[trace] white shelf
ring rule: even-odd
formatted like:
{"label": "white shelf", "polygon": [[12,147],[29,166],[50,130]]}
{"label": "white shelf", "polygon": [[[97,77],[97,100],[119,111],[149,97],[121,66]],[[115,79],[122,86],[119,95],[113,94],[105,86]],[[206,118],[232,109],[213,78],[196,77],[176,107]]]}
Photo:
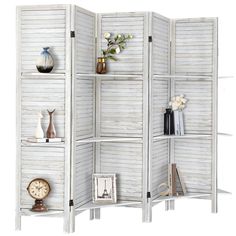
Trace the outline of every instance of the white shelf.
{"label": "white shelf", "polygon": [[131,138],[115,137],[95,137],[93,138],[89,138],[78,140],[77,139],[76,143],[86,143],[107,142],[142,142],[142,138]]}
{"label": "white shelf", "polygon": [[137,201],[118,201],[117,203],[105,204],[99,204],[91,202],[89,202],[77,208],[76,211],[82,211],[90,209],[101,208],[110,207],[127,206],[137,205],[141,205],[141,202]]}
{"label": "white shelf", "polygon": [[65,146],[65,142],[59,142],[51,143],[53,142],[49,143],[42,143],[34,142],[30,142],[26,140],[22,140],[21,142],[22,146],[28,146],[43,147],[63,147]]}
{"label": "white shelf", "polygon": [[233,79],[235,77],[233,76],[218,76],[218,79]]}
{"label": "white shelf", "polygon": [[204,138],[211,137],[211,135],[209,134],[187,134],[182,136],[172,135],[162,135],[154,137],[153,138],[154,142],[155,140],[168,139],[186,139],[190,138],[188,139],[199,138]]}
{"label": "white shelf", "polygon": [[[168,200],[175,200],[189,198],[202,198],[211,196],[212,193],[188,193],[184,195],[174,196],[160,196],[155,199],[151,202],[156,203],[157,203]],[[223,190],[219,189],[217,190],[218,194],[231,194],[230,192]]]}
{"label": "white shelf", "polygon": [[139,78],[143,78],[143,75],[137,74],[138,75],[130,74],[76,74],[77,76],[84,77],[94,77],[109,78],[117,77],[118,78],[132,78],[136,79]]}
{"label": "white shelf", "polygon": [[37,73],[22,73],[21,78],[22,79],[40,79],[38,78],[43,79],[65,79],[66,76],[65,73],[39,73],[35,72]]}
{"label": "white shelf", "polygon": [[195,78],[197,79],[202,78],[207,79],[211,79],[214,78],[210,75],[173,75],[167,74],[159,75],[155,74],[154,76],[153,74],[153,78]]}
{"label": "white shelf", "polygon": [[29,209],[21,209],[21,211],[20,211],[22,216],[33,216],[37,217],[44,216],[63,216],[63,211],[61,210],[49,210],[46,212],[34,212]]}

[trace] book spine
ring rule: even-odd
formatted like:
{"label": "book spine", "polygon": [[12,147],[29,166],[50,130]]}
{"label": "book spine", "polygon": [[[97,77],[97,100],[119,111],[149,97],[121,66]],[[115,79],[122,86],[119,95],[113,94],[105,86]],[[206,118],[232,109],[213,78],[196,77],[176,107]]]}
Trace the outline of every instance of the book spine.
{"label": "book spine", "polygon": [[180,130],[179,115],[179,111],[174,111],[174,123],[175,135],[180,135]]}
{"label": "book spine", "polygon": [[184,135],[184,128],[183,115],[183,111],[179,111],[179,117],[180,131],[180,135]]}

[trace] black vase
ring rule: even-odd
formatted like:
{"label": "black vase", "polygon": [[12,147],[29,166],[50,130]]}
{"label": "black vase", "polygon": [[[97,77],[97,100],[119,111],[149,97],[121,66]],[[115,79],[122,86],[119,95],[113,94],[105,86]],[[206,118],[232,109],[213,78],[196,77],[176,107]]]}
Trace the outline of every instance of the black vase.
{"label": "black vase", "polygon": [[166,135],[170,135],[174,134],[174,114],[172,110],[173,109],[167,108],[165,113],[164,114],[164,134]]}

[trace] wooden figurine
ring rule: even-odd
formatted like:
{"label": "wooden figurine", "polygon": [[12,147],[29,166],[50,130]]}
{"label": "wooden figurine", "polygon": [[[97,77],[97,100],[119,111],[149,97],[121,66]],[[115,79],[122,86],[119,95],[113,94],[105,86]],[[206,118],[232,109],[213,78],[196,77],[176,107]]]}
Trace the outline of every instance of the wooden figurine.
{"label": "wooden figurine", "polygon": [[53,114],[55,111],[55,109],[52,111],[47,110],[50,118],[49,123],[49,124],[46,135],[47,135],[47,138],[55,138],[56,136],[56,132],[53,122]]}

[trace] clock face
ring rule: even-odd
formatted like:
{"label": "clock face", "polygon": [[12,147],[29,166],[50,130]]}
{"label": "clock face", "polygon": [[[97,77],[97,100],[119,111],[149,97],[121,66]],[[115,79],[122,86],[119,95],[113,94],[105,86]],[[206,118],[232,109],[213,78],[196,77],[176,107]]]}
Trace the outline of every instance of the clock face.
{"label": "clock face", "polygon": [[46,180],[42,179],[35,179],[31,181],[27,189],[32,198],[39,200],[43,199],[47,197],[50,191],[50,186],[48,182]]}

